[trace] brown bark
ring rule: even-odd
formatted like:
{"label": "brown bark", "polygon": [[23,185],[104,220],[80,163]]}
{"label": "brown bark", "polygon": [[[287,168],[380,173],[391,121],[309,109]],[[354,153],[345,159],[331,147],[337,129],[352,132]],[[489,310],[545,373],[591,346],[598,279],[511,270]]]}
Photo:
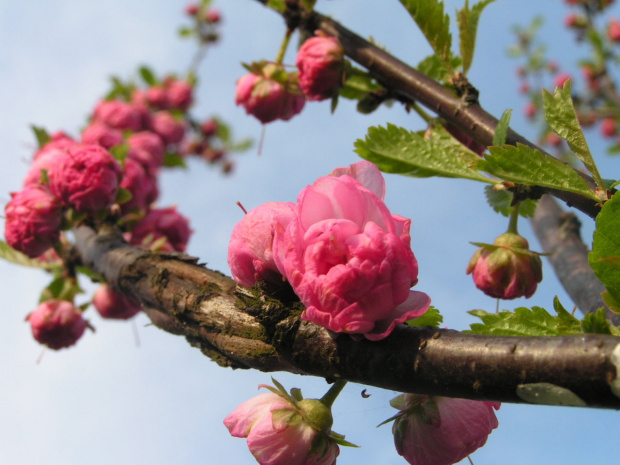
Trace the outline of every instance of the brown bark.
{"label": "brown bark", "polygon": [[332,380],[339,379],[399,391],[508,402],[526,402],[528,395],[555,392],[572,392],[576,397],[541,397],[540,403],[574,403],[572,399],[581,399],[585,407],[620,408],[620,400],[610,387],[617,377],[616,358],[620,358],[620,339],[612,336],[589,335],[560,337],[504,337],[473,335],[434,328],[399,327],[384,341],[355,340],[347,335],[332,336],[327,330],[300,320],[301,305],[297,302],[284,303],[255,289],[238,287],[231,279],[196,264],[196,259],[178,254],[153,254],[128,246],[113,229],[104,229],[97,233],[84,226],[76,231],[76,249],[85,264],[102,274],[112,286],[142,302],[155,324],[167,331],[185,336],[189,342],[222,366],[257,369],[265,372],[282,371],[323,377]]}

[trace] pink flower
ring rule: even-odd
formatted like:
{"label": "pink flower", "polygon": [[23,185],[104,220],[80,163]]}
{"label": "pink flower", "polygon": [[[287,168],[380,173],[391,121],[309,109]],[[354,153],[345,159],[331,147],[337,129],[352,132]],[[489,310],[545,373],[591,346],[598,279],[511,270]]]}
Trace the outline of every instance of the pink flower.
{"label": "pink flower", "polygon": [[459,462],[485,444],[489,434],[499,425],[493,409],[499,409],[500,404],[496,402],[488,402],[411,394],[404,394],[392,400],[391,405],[401,411],[395,418],[392,430],[397,452],[413,465],[449,465]]}
{"label": "pink flower", "polygon": [[159,135],[166,144],[176,144],[182,141],[185,134],[185,123],[181,120],[176,119],[170,112],[162,110],[155,113],[151,116],[150,126],[151,130]]}
{"label": "pink flower", "polygon": [[130,319],[142,310],[140,303],[115,291],[106,284],[102,284],[97,290],[93,297],[93,305],[102,318],[125,320]]}
{"label": "pink flower", "polygon": [[163,165],[165,151],[165,147],[161,137],[154,132],[148,131],[143,131],[132,134],[127,141],[130,148],[128,154],[128,158],[132,158],[139,162],[150,171],[154,172]]}
{"label": "pink flower", "polygon": [[601,125],[600,127],[601,133],[604,137],[609,138],[614,137],[617,133],[617,124],[615,118],[611,117],[606,117],[601,120]]}
{"label": "pink flower", "polygon": [[298,51],[296,62],[299,72],[299,84],[307,99],[317,101],[324,100],[332,97],[338,90],[342,83],[344,64],[344,50],[338,40],[332,37],[312,37],[305,41]]}
{"label": "pink flower", "polygon": [[493,245],[484,245],[478,249],[470,261],[465,273],[472,274],[476,287],[489,296],[508,300],[524,296],[528,298],[532,296],[536,289],[538,283],[542,281],[542,264],[539,254],[530,251],[528,241],[517,234],[511,233],[505,233],[496,238]]}
{"label": "pink flower", "polygon": [[[283,395],[272,392],[259,395],[239,405],[223,422],[233,437],[247,438],[248,449],[261,465],[335,465],[339,450],[338,445],[328,436],[332,421],[330,410],[315,399],[304,399],[294,404]],[[321,417],[320,422],[308,420]]]}
{"label": "pink flower", "polygon": [[290,119],[301,111],[305,104],[305,98],[292,76],[287,74],[280,68],[273,65],[268,65],[264,68],[264,75],[250,73],[240,78],[237,82],[235,103],[244,107],[247,113],[253,115],[264,124],[280,119],[285,121]]}
{"label": "pink flower", "polygon": [[118,100],[109,100],[100,102],[95,109],[94,114],[94,120],[101,122],[108,126],[116,129],[136,131],[143,129],[143,114],[138,108],[131,104]]}
{"label": "pink flower", "polygon": [[[66,152],[63,148],[58,148],[48,143],[40,150],[36,154],[24,179],[23,186],[38,186],[47,185],[46,177],[50,170]],[[47,174],[44,176],[44,172]]]}
{"label": "pink flower", "polygon": [[49,171],[50,189],[55,196],[59,198],[64,205],[72,207],[81,212],[94,212],[108,207],[114,202],[122,173],[120,166],[108,151],[99,145],[76,145],[67,149],[63,155]]}
{"label": "pink flower", "polygon": [[430,305],[430,298],[422,292],[410,291],[410,287],[417,283],[417,262],[410,247],[409,220],[390,213],[384,202],[384,181],[378,169],[371,162],[361,161],[346,169],[335,170],[334,175],[322,177],[301,192],[292,219],[276,217],[275,236],[273,248],[276,265],[289,282],[306,307],[301,318],[333,331],[364,335],[367,339],[378,340],[387,337],[398,324],[424,314]]}
{"label": "pink flower", "polygon": [[609,21],[608,29],[607,31],[609,39],[614,42],[620,42],[620,22],[616,19],[614,18]]}
{"label": "pink flower", "polygon": [[171,79],[165,84],[166,99],[170,108],[183,110],[187,110],[191,105],[193,101],[193,88],[190,84],[183,80]]}
{"label": "pink flower", "polygon": [[12,193],[12,198],[5,208],[5,235],[7,242],[10,246],[31,258],[37,257],[54,245],[59,239],[60,235],[61,215],[61,205],[48,191],[41,188],[30,186],[17,193]]}
{"label": "pink flower", "polygon": [[76,343],[84,333],[88,323],[82,316],[81,312],[75,308],[71,302],[60,300],[49,300],[40,304],[27,318],[30,323],[33,336],[38,342],[54,350],[70,347]]}
{"label": "pink flower", "polygon": [[157,198],[158,194],[157,178],[149,173],[140,163],[131,158],[125,159],[124,174],[120,186],[121,187],[128,190],[132,196],[130,200],[120,205],[122,213],[127,213],[134,209],[147,210],[152,202]]}
{"label": "pink flower", "polygon": [[131,237],[129,242],[133,245],[144,247],[150,247],[156,241],[162,239],[163,243],[160,248],[165,251],[173,251],[184,252],[186,248],[191,232],[188,219],[176,211],[176,207],[169,207],[150,210],[146,216],[136,224],[131,233]]}
{"label": "pink flower", "polygon": [[100,122],[92,122],[82,133],[82,144],[96,144],[108,149],[123,143],[123,135],[121,131],[110,127]]}
{"label": "pink flower", "polygon": [[272,247],[274,235],[273,227],[276,216],[284,216],[282,222],[288,223],[292,217],[294,209],[294,203],[272,202],[262,205],[248,212],[233,230],[228,251],[228,261],[234,280],[244,286],[253,286],[260,281],[265,281],[273,283],[282,283],[283,279],[274,260]]}

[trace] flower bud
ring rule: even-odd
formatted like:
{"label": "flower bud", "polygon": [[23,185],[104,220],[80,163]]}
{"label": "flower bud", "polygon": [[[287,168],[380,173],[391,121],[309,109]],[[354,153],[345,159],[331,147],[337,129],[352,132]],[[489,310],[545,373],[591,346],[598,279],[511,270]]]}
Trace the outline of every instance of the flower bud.
{"label": "flower bud", "polygon": [[151,244],[159,239],[166,238],[161,250],[184,252],[186,249],[187,243],[192,232],[189,226],[189,220],[181,214],[177,212],[176,207],[153,209],[141,220],[137,223],[131,233],[130,244],[143,247],[149,247]]}
{"label": "flower bud", "polygon": [[472,274],[476,287],[489,296],[508,300],[525,296],[527,298],[531,297],[542,280],[542,264],[539,254],[530,251],[528,241],[517,234],[508,232],[499,236],[492,245],[484,245],[478,249],[470,261],[466,270],[467,274]]}
{"label": "flower bud", "polygon": [[82,317],[82,313],[74,307],[71,302],[60,300],[49,300],[40,304],[27,318],[30,323],[33,336],[38,342],[54,350],[70,347],[75,344],[83,334],[89,323]]}
{"label": "flower bud", "polygon": [[142,310],[141,304],[117,292],[105,284],[102,284],[95,293],[93,297],[93,305],[102,318],[125,320],[130,319]]}
{"label": "flower bud", "polygon": [[110,127],[122,130],[140,131],[143,127],[143,114],[138,108],[131,104],[118,100],[104,100],[99,103],[95,109],[94,114],[94,120],[101,122]]}
{"label": "flower bud", "polygon": [[296,64],[299,70],[299,84],[307,99],[317,101],[331,98],[338,90],[342,83],[344,64],[344,51],[342,45],[335,37],[311,37],[303,43],[298,52]]}

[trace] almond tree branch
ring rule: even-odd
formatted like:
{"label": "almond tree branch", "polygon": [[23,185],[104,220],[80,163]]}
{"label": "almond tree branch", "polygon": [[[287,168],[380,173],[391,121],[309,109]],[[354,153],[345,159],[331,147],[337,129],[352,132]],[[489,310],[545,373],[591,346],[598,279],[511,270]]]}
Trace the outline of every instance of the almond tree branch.
{"label": "almond tree branch", "polygon": [[301,306],[298,301],[286,304],[255,289],[238,287],[230,278],[196,264],[196,260],[180,254],[153,254],[127,245],[115,229],[104,228],[98,233],[85,226],[76,230],[76,251],[85,264],[103,275],[112,286],[140,301],[155,324],[167,331],[185,336],[189,342],[222,366],[257,369],[265,372],[282,371],[345,380],[392,390],[485,400],[522,403],[527,402],[620,409],[620,381],[618,377],[620,360],[620,337],[593,335],[558,337],[501,337],[464,334],[449,330],[400,326],[384,341],[355,340],[347,335],[333,337],[327,330],[300,320]]}

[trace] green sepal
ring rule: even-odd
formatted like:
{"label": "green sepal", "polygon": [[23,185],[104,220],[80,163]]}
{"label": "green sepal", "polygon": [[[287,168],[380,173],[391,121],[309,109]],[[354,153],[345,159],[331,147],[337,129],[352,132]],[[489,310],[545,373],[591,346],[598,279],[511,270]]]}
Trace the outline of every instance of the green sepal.
{"label": "green sepal", "polygon": [[0,241],[0,258],[1,258],[11,263],[28,267],[50,270],[58,267],[58,264],[50,263],[39,260],[38,259],[30,258],[24,254],[14,249],[4,241]]}
{"label": "green sepal", "polygon": [[540,186],[575,193],[595,200],[599,200],[597,196],[589,187],[585,180],[571,167],[550,156],[543,154],[539,151],[518,142],[516,146],[506,145],[502,147],[492,146],[488,148],[490,152],[484,159],[477,162],[476,168],[502,180],[532,186]]}
{"label": "green sepal", "polygon": [[476,4],[470,10],[469,5],[469,0],[465,0],[465,5],[462,9],[457,11],[457,22],[459,30],[459,43],[461,56],[463,64],[463,74],[466,74],[472,64],[475,46],[478,24],[482,12],[486,6],[496,0],[484,0]]}
{"label": "green sepal", "polygon": [[47,143],[51,140],[51,137],[47,131],[42,127],[31,125],[31,128],[34,134],[37,141],[38,148],[40,149]]}
{"label": "green sepal", "polygon": [[562,88],[556,88],[553,95],[543,88],[543,106],[545,113],[545,118],[550,127],[561,137],[566,140],[574,154],[580,159],[586,168],[592,175],[599,188],[604,189],[604,183],[597,168],[578,120],[571,95],[571,82],[569,79]]}
{"label": "green sepal", "polygon": [[423,134],[412,132],[388,123],[387,128],[381,127],[370,127],[364,140],[358,139],[355,143],[356,151],[361,157],[374,163],[384,172],[401,174],[416,177],[438,176],[463,178],[490,183],[494,181],[470,167],[480,159],[478,155],[469,150],[457,141],[444,129],[440,127],[433,128],[428,138]]}
{"label": "green sepal", "polygon": [[291,388],[290,390],[290,394],[292,398],[293,398],[297,401],[299,401],[303,400],[303,397],[301,389],[297,388]]}
{"label": "green sepal", "polygon": [[450,19],[448,15],[444,13],[444,6],[443,2],[436,0],[400,0],[401,4],[405,7],[420,29],[436,54],[450,73],[454,74],[451,64],[452,52],[451,53],[452,37],[450,31]]}
{"label": "green sepal", "polygon": [[410,326],[415,327],[423,327],[427,326],[438,327],[443,321],[443,317],[435,306],[430,306],[428,310],[424,314],[419,317],[408,320],[405,323]]}
{"label": "green sepal", "polygon": [[345,440],[345,435],[340,434],[333,431],[330,431],[328,435],[333,441],[339,445],[347,447],[353,447],[357,448],[360,447],[350,442]]}

